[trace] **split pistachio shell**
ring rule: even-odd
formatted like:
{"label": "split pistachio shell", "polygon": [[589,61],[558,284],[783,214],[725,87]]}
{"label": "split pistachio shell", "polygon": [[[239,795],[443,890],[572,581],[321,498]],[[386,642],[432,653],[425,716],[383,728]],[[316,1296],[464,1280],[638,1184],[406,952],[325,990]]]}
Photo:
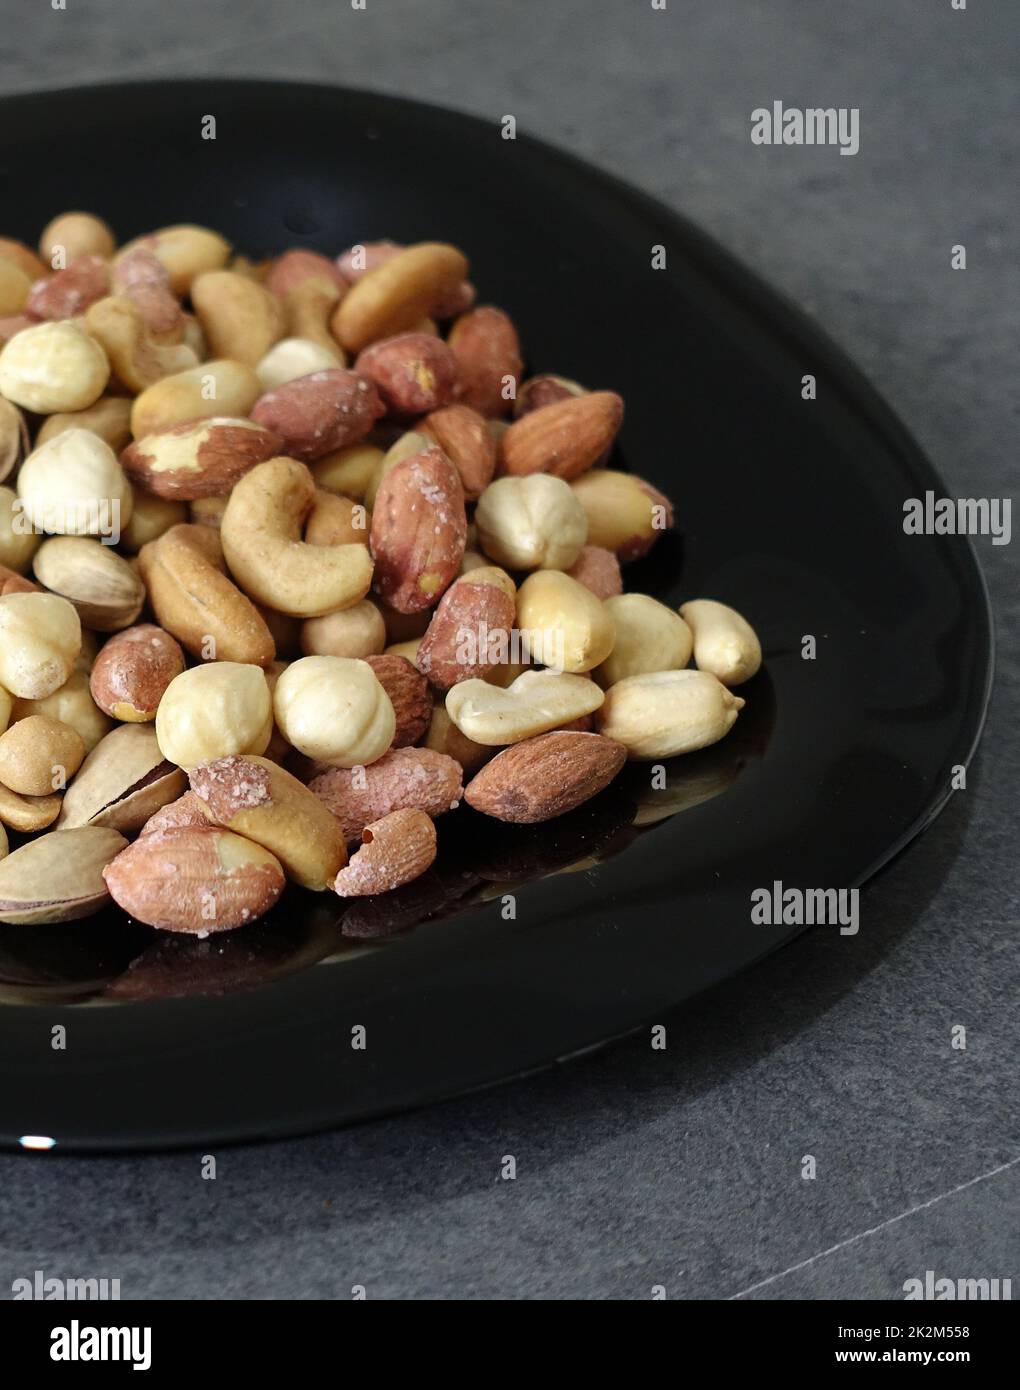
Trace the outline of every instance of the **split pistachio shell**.
{"label": "split pistachio shell", "polygon": [[124,837],[112,829],[86,826],[79,828],[52,832],[26,844],[0,862],[0,921],[25,925],[67,921],[91,915],[110,898],[101,872],[128,843]]}
{"label": "split pistachio shell", "polygon": [[703,599],[684,603],[679,613],[693,631],[695,662],[699,670],[710,672],[726,686],[740,685],[754,676],[761,667],[762,653],[759,640],[750,624],[738,611],[718,601]]}
{"label": "split pistachio shell", "polygon": [[64,797],[57,829],[68,829],[90,824],[115,829],[126,834],[134,833],[157,811],[181,795],[187,787],[184,772],[163,757],[153,724],[121,724],[104,737],[86,758]]}
{"label": "split pistachio shell", "polygon": [[724,736],[732,726],[745,701],[732,693],[708,672],[689,670],[672,670],[643,674],[621,680],[608,690],[597,718],[598,732],[623,744],[631,759],[667,758],[708,746]]}

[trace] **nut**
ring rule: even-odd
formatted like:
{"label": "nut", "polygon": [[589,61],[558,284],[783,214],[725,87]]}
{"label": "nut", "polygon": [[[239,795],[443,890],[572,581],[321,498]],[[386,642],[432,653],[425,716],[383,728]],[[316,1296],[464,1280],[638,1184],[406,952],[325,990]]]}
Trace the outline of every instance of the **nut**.
{"label": "nut", "polygon": [[459,363],[450,348],[438,338],[419,332],[410,332],[379,340],[360,353],[354,368],[374,383],[388,412],[404,415],[421,415],[448,405],[456,394],[459,382]]}
{"label": "nut", "polygon": [[119,257],[113,268],[112,285],[115,293],[123,294],[135,304],[153,338],[164,343],[180,343],[185,332],[185,316],[177,299],[171,290],[169,273],[153,253],[141,247],[136,247]]}
{"label": "nut", "polygon": [[106,222],[97,216],[86,212],[73,211],[60,214],[49,222],[40,237],[39,248],[41,257],[51,268],[58,260],[65,266],[78,257],[92,255],[108,258],[113,255],[116,245],[114,234]]}
{"label": "nut", "polygon": [[367,598],[346,609],[318,617],[307,619],[302,624],[300,640],[301,651],[306,655],[328,655],[342,657],[361,658],[382,653],[386,643],[385,623],[379,609]]}
{"label": "nut", "polygon": [[97,706],[90,691],[88,672],[76,669],[58,690],[43,698],[34,700],[18,698],[14,703],[11,718],[18,720],[34,715],[45,715],[75,729],[82,739],[87,753],[92,751],[112,727],[110,720]]}
{"label": "nut", "polygon": [[71,429],[58,435],[32,453],[23,464],[18,477],[18,490],[23,512],[33,528],[52,534],[104,536],[117,540],[122,526],[130,520],[133,498],[130,485],[112,449],[89,430]]}
{"label": "nut", "polygon": [[306,279],[285,295],[283,302],[287,337],[311,341],[330,353],[334,359],[333,365],[343,367],[347,365],[347,357],[331,331],[332,316],[343,291],[315,276]]}
{"label": "nut", "polygon": [[505,664],[509,659],[515,616],[515,586],[504,570],[482,567],[458,579],[444,595],[418,648],[417,665],[433,685],[443,691],[466,679],[484,679],[492,668]]}
{"label": "nut", "polygon": [[309,280],[319,281],[341,293],[347,290],[347,281],[333,261],[319,253],[302,248],[294,248],[277,256],[270,266],[264,282],[267,290],[282,298]]}
{"label": "nut", "polygon": [[[357,244],[337,258],[336,267],[347,284],[353,285],[366,274],[392,258],[405,248],[399,243],[389,240]],[[465,312],[472,306],[476,297],[475,287],[466,281],[462,281],[436,304],[432,312],[437,319],[449,319]]]}
{"label": "nut", "polygon": [[476,411],[465,405],[456,404],[431,412],[421,424],[420,429],[433,440],[452,461],[460,476],[465,496],[469,500],[476,500],[494,476],[497,456],[496,443],[488,429],[485,419]]}
{"label": "nut", "polygon": [[354,769],[333,768],[312,780],[309,789],[339,822],[342,835],[347,845],[358,839],[366,826],[398,810],[417,810],[433,818],[455,808],[462,796],[462,768],[453,758],[426,748],[398,748],[390,751],[369,767]]}
{"label": "nut", "polygon": [[289,665],[277,681],[273,699],[276,721],[286,740],[300,752],[318,761],[344,767],[371,764],[391,747],[396,725],[394,709],[385,690],[366,661],[319,655],[305,657]]}
{"label": "nut", "polygon": [[261,396],[250,412],[252,419],[278,435],[288,456],[305,461],[313,460],[363,438],[384,410],[374,385],[365,377],[342,368],[333,368],[291,381]]}
{"label": "nut", "polygon": [[134,402],[131,413],[131,429],[136,440],[184,422],[215,417],[236,418],[248,416],[262,389],[254,371],[244,363],[228,360],[212,360],[165,377],[143,391]]}
{"label": "nut", "polygon": [[690,660],[693,640],[691,630],[683,618],[672,609],[647,595],[629,592],[606,600],[604,607],[615,623],[617,638],[612,652],[595,673],[595,678],[606,688],[623,679],[651,672],[685,668]]}
{"label": "nut", "polygon": [[23,833],[35,833],[53,824],[61,810],[61,798],[58,794],[39,797],[22,797],[0,783],[0,824]]}
{"label": "nut", "polygon": [[48,273],[51,267],[24,243],[16,239],[4,237],[0,237],[0,256],[13,263],[21,269],[31,282]]}
{"label": "nut", "polygon": [[488,305],[471,310],[456,320],[449,334],[449,345],[460,363],[462,386],[460,400],[486,417],[503,417],[509,412],[517,391],[517,386],[523,366],[518,335],[511,319],[500,309]]}
{"label": "nut", "polygon": [[504,689],[482,680],[469,680],[453,686],[446,697],[446,710],[456,727],[474,742],[490,746],[514,744],[569,723],[600,708],[605,697],[596,683],[583,676],[550,671],[525,671]]}
{"label": "nut", "polygon": [[534,474],[523,477],[498,478],[486,488],[479,499],[475,514],[479,545],[494,562],[511,570],[566,569],[576,561],[587,539],[587,525],[583,508],[565,480],[546,474]]}
{"label": "nut", "polygon": [[180,796],[185,788],[185,774],[165,759],[151,724],[124,724],[116,727],[100,741],[85,759],[59,806],[58,828],[71,828],[88,824],[105,826],[132,835],[157,811]]}
{"label": "nut", "polygon": [[584,395],[586,389],[578,383],[567,378],[551,374],[542,374],[528,379],[520,385],[513,409],[514,418],[518,419],[530,412],[561,401]]}
{"label": "nut", "polygon": [[280,440],[275,434],[249,420],[212,417],[178,424],[168,429],[144,437],[126,448],[121,456],[121,462],[131,481],[150,492],[170,500],[186,500],[226,494],[248,469],[280,452]]}
{"label": "nut", "polygon": [[213,824],[243,835],[276,855],[288,878],[312,891],[324,891],[347,861],[346,845],[336,820],[310,790],[283,769],[265,758],[233,756],[202,764],[190,773],[191,788]]}
{"label": "nut", "polygon": [[613,551],[624,564],[645,554],[662,532],[673,526],[673,508],[668,498],[642,479],[632,475],[606,469],[592,469],[573,483],[573,492],[587,515],[589,543]]}
{"label": "nut", "polygon": [[186,523],[188,519],[188,507],[182,502],[171,501],[140,490],[133,493],[133,504],[129,523],[121,530],[121,548],[135,555],[147,544],[156,540],[172,527]]}
{"label": "nut", "polygon": [[592,467],[610,449],[622,423],[623,403],[621,396],[609,391],[598,391],[566,399],[529,412],[513,423],[500,439],[499,449],[504,471],[510,475],[526,475],[538,472],[546,472],[571,481]]}
{"label": "nut", "polygon": [[227,563],[244,590],[256,600],[291,616],[314,617],[354,605],[366,595],[372,578],[372,561],[364,545],[358,543],[327,547],[307,544],[301,540],[302,527],[317,498],[313,478],[306,466],[291,458],[275,458],[256,466],[235,485],[224,513],[220,532]]}
{"label": "nut", "polygon": [[474,809],[500,820],[516,823],[538,823],[566,813],[602,791],[620,771],[628,757],[624,746],[594,733],[557,731],[520,742],[498,753],[475,777],[465,790],[465,798]]}
{"label": "nut", "polygon": [[22,506],[13,490],[7,487],[0,487],[0,567],[21,574],[27,570],[42,540],[41,536],[25,525]]}
{"label": "nut", "polygon": [[619,562],[613,552],[598,546],[586,545],[573,565],[566,571],[569,576],[585,586],[597,597],[604,600],[621,594],[623,587]]}
{"label": "nut", "polygon": [[437,847],[435,827],[431,819],[420,810],[402,809],[391,813],[365,827],[362,832],[362,845],[352,857],[346,868],[336,875],[335,890],[342,897],[370,896],[393,890],[419,877],[435,860]]}
{"label": "nut", "polygon": [[38,448],[60,434],[75,428],[85,429],[99,436],[116,454],[130,442],[131,401],[123,397],[102,395],[93,405],[81,411],[63,412],[51,415],[44,421],[37,434],[35,443]]}
{"label": "nut", "polygon": [[467,276],[468,260],[455,248],[446,244],[425,242],[403,249],[363,275],[340,302],[332,319],[332,331],[344,348],[352,352],[359,352],[373,342],[414,328],[422,318],[432,314]]}
{"label": "nut", "polygon": [[449,756],[459,763],[466,775],[471,775],[493,755],[494,748],[477,743],[463,735],[450,718],[444,705],[437,705],[433,711],[424,747]]}
{"label": "nut", "polygon": [[[188,344],[163,344],[152,335],[140,308],[126,295],[113,295],[96,301],[87,310],[84,321],[88,333],[104,351],[111,370],[118,381],[132,393],[139,393],[164,378],[184,371],[197,365],[197,356]],[[66,410],[82,408],[96,398],[98,392],[79,405],[64,405],[55,408]]]}
{"label": "nut", "polygon": [[121,632],[107,642],[98,655],[90,676],[90,690],[96,705],[114,719],[126,722],[146,722],[154,719],[161,699],[169,685],[185,668],[183,652],[177,642],[161,628],[151,624],[141,624]]}
{"label": "nut", "polygon": [[26,422],[19,408],[0,396],[0,480],[7,478],[22,461],[29,450],[30,441]]}
{"label": "nut", "polygon": [[383,480],[398,464],[415,455],[434,447],[434,440],[428,435],[420,431],[407,431],[399,436],[389,448],[381,460],[375,473],[369,482],[364,495],[364,503],[370,509],[375,508],[378,491]]}
{"label": "nut", "polygon": [[268,745],[273,725],[272,700],[264,672],[257,666],[227,661],[216,661],[183,672],[171,681],[159,703],[155,723],[156,737],[164,757],[186,771],[203,762],[240,753],[262,754]]}
{"label": "nut", "polygon": [[185,224],[171,226],[135,239],[124,246],[116,258],[118,263],[139,248],[150,251],[167,270],[172,291],[179,296],[188,294],[196,277],[205,272],[219,270],[227,263],[231,252],[230,244],[218,233],[196,225]]}
{"label": "nut", "polygon": [[83,626],[98,632],[118,631],[129,626],[137,619],[145,598],[144,586],[132,566],[112,549],[96,540],[78,537],[60,536],[45,541],[36,554],[34,564],[36,577],[45,588],[67,599],[76,608]]}
{"label": "nut", "polygon": [[376,563],[375,586],[385,602],[402,613],[416,612],[434,605],[457,575],[465,547],[467,525],[463,491],[457,470],[438,448],[432,447],[401,461],[383,477],[376,496],[371,529],[371,550]]}
{"label": "nut", "polygon": [[0,316],[5,317],[19,315],[26,306],[31,294],[32,284],[29,276],[16,264],[0,253]]}
{"label": "nut", "polygon": [[180,826],[147,833],[117,856],[104,870],[104,879],[115,902],[133,917],[161,930],[193,933],[199,937],[245,925],[266,913],[277,902],[285,883],[282,867],[274,855],[257,844],[227,830]]}
{"label": "nut", "polygon": [[357,543],[367,546],[369,542],[369,517],[363,505],[319,488],[316,493],[315,501],[305,528],[305,539],[308,544],[326,546]]}
{"label": "nut", "polygon": [[319,342],[308,338],[288,337],[276,343],[257,364],[256,371],[262,390],[268,392],[296,379],[321,371],[343,366],[339,349],[332,349]]}
{"label": "nut", "polygon": [[354,444],[326,454],[312,464],[312,472],[318,487],[344,496],[362,503],[384,457],[384,451],[375,446],[364,444]]}
{"label": "nut", "polygon": [[251,279],[227,270],[217,270],[200,274],[193,281],[190,290],[191,301],[213,355],[243,362],[254,368],[286,331],[283,309],[276,296]]}
{"label": "nut", "polygon": [[0,393],[13,403],[41,414],[85,409],[97,400],[107,384],[110,368],[106,353],[95,339],[72,322],[44,322],[21,331],[8,341],[0,353]]}
{"label": "nut", "polygon": [[531,659],[555,670],[578,673],[592,670],[608,659],[616,639],[615,623],[607,607],[586,588],[561,571],[543,570],[532,574],[523,582],[517,596],[517,621],[523,644]]}
{"label": "nut", "polygon": [[403,656],[390,654],[369,655],[365,659],[388,696],[393,707],[396,724],[392,747],[397,749],[417,743],[429,727],[432,709],[432,699],[427,680],[415,666]]}
{"label": "nut", "polygon": [[209,527],[190,525],[171,526],[159,539],[144,546],[138,556],[140,572],[147,588],[149,600],[159,624],[195,656],[265,666],[275,658],[275,648],[269,628],[251,600],[226,577],[219,535]]}
{"label": "nut", "polygon": [[193,826],[208,828],[210,823],[204,809],[204,803],[189,789],[188,791],[156,812],[144,823],[139,832],[141,836],[176,827]]}
{"label": "nut", "polygon": [[[33,283],[24,303],[25,312],[33,318],[45,320],[61,320],[73,318],[84,313],[90,305],[110,292],[110,275],[108,263],[99,256],[90,255],[77,258],[64,269]],[[2,297],[3,282],[0,274],[0,301]],[[14,309],[5,309],[7,313],[18,312]]]}
{"label": "nut", "polygon": [[25,845],[0,862],[0,921],[24,925],[70,921],[92,915],[109,899],[109,892],[103,878],[103,870],[126,846],[125,838],[113,830],[94,827],[50,833]]}
{"label": "nut", "polygon": [[32,715],[17,722],[0,736],[0,781],[12,791],[24,796],[45,796],[64,788],[77,771],[85,756],[85,745],[79,734],[70,726],[43,715]]}
{"label": "nut", "polygon": [[762,658],[760,643],[752,627],[743,616],[731,607],[713,600],[702,599],[685,603],[680,610],[681,618],[688,623],[693,633],[693,647],[695,662],[699,670],[709,672],[728,687],[739,685],[752,678],[760,669]]}
{"label": "nut", "polygon": [[0,598],[0,684],[13,695],[28,699],[44,698],[59,689],[70,676],[81,646],[81,626],[77,612],[66,599],[50,594],[29,592],[6,594]]}
{"label": "nut", "polygon": [[600,733],[625,745],[630,759],[660,759],[700,749],[716,742],[729,731],[744,703],[709,673],[695,670],[667,670],[629,677],[616,683],[606,694],[597,721]]}

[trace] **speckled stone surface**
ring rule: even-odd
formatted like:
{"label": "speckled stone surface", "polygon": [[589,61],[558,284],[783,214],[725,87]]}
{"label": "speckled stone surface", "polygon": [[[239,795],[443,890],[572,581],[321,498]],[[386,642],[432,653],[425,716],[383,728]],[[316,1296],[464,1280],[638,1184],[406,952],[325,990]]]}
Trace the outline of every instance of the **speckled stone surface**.
{"label": "speckled stone surface", "polygon": [[[998,680],[983,749],[969,782],[930,831],[866,890],[866,927],[856,939],[817,933],[674,1016],[665,1053],[636,1038],[522,1083],[384,1122],[311,1139],[221,1151],[216,1182],[201,1181],[198,1154],[122,1159],[0,1158],[0,1298],[22,1274],[119,1276],[125,1297],[345,1297],[360,1283],[371,1297],[646,1298],[658,1284],[673,1298],[901,1298],[904,1281],[929,1269],[951,1277],[1020,1277],[1020,1164],[977,1180],[1020,1157],[1017,873],[1017,547],[977,542],[998,617]],[[249,0],[243,5],[204,0],[83,0],[64,11],[21,6],[0,53],[2,92],[131,77],[216,74],[329,80],[430,99],[498,120],[512,112],[520,127],[589,157],[686,212],[811,311],[870,374],[929,451],[953,495],[1010,496],[1016,477],[1020,278],[1015,247],[1020,8],[1006,0],[973,0],[961,13],[947,0],[740,0],[654,9],[642,0],[559,0],[555,6],[488,0],[370,0],[361,12],[338,0]],[[831,149],[757,148],[749,140],[750,110],[772,103],[860,107],[861,152],[848,159]],[[950,270],[952,244],[967,245],[968,270]],[[498,1180],[504,1154],[517,1157],[516,1181]],[[967,1051],[951,1050],[950,1029],[966,1024]],[[803,1155],[816,1157],[816,1180],[801,1179]]]}

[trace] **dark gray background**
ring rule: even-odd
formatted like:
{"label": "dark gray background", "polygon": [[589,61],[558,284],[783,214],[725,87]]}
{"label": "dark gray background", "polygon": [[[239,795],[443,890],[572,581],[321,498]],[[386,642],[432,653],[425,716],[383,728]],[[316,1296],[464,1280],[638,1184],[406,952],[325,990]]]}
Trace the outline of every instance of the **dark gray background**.
{"label": "dark gray background", "polygon": [[[1020,1156],[1017,907],[1016,548],[977,542],[997,613],[1000,670],[982,756],[938,823],[865,892],[858,938],[819,932],[671,1018],[666,1053],[638,1037],[526,1082],[401,1118],[313,1139],[221,1151],[217,1182],[201,1181],[198,1155],[118,1159],[0,1158],[0,1298],[22,1274],[120,1276],[125,1297],[347,1297],[358,1282],[374,1297],[647,1297],[658,1283],[674,1298],[728,1297],[782,1273],[749,1297],[898,1298],[910,1276],[1018,1277],[1019,1165],[957,1192],[952,1190]],[[343,0],[72,0],[66,12],[4,0],[0,90],[9,92],[119,78],[216,73],[330,80],[429,99],[497,120],[513,112],[520,128],[589,157],[689,214],[815,314],[870,374],[927,448],[954,496],[1010,496],[1017,453],[1018,274],[1015,243],[1020,9],[1013,0],[971,0],[963,13],[944,0],[673,0],[662,14],[644,0],[371,0],[357,13]],[[861,108],[861,152],[751,146],[749,111],[773,102]],[[782,1272],[879,1225],[884,1228],[791,1272]],[[968,270],[949,270],[950,246],[967,245]],[[502,1155],[517,1156],[517,1181],[498,1181]],[[950,1050],[950,1028],[967,1026],[967,1052]],[[812,1153],[818,1179],[802,1181],[799,1162]]]}

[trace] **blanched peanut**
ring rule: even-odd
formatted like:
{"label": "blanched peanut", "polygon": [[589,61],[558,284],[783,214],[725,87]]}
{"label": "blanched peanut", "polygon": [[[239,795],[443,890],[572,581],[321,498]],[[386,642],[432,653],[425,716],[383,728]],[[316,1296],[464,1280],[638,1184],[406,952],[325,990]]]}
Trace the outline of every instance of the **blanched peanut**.
{"label": "blanched peanut", "polygon": [[37,449],[59,434],[74,428],[86,429],[97,435],[117,454],[131,441],[131,401],[124,397],[103,395],[92,405],[83,410],[50,415],[43,423],[36,436],[35,445]]}
{"label": "blanched peanut", "polygon": [[0,737],[0,782],[16,793],[27,796],[45,796],[64,788],[82,763],[86,750],[81,736],[70,726],[43,715],[33,715],[17,722]]}
{"label": "blanched peanut", "polygon": [[370,509],[374,508],[379,487],[386,475],[401,462],[433,446],[435,441],[429,436],[418,431],[408,431],[399,437],[381,459],[373,475],[368,481],[364,495],[364,503]]}
{"label": "blanched peanut", "polygon": [[317,486],[328,491],[343,495],[356,501],[363,502],[385,456],[384,451],[374,446],[365,444],[355,444],[335,451],[315,461],[311,468]]}
{"label": "blanched peanut", "polygon": [[211,351],[218,357],[241,361],[254,368],[286,331],[282,306],[276,296],[251,279],[224,269],[200,274],[192,283],[190,293],[193,305]]}
{"label": "blanched peanut", "polygon": [[42,542],[42,536],[24,524],[23,510],[14,491],[8,487],[0,487],[0,565],[22,574],[27,571],[33,556]]}
{"label": "blanched peanut", "polygon": [[18,266],[0,254],[0,316],[4,317],[19,314],[25,306],[32,283],[28,275]]}
{"label": "blanched peanut", "polygon": [[371,518],[364,505],[319,488],[317,492],[315,502],[306,524],[304,540],[311,545],[330,546],[359,543],[367,546],[369,542]]}
{"label": "blanched peanut", "polygon": [[33,527],[53,535],[100,536],[119,537],[120,530],[130,519],[133,502],[132,489],[113,451],[96,435],[87,430],[73,429],[58,435],[29,456],[23,465],[17,481],[23,511]]}
{"label": "blanched peanut", "polygon": [[263,390],[269,391],[300,377],[343,365],[342,356],[339,349],[332,351],[321,343],[306,338],[288,337],[276,343],[258,362],[255,369]]}
{"label": "blanched peanut", "polygon": [[526,476],[498,478],[481,493],[475,513],[475,523],[480,547],[494,562],[509,569],[567,569],[576,561],[587,538],[587,524],[583,509],[567,482],[557,477],[540,473]]}
{"label": "blanched peanut", "polygon": [[625,678],[649,672],[684,668],[690,660],[693,638],[687,623],[673,610],[647,595],[629,592],[605,600],[605,607],[616,625],[616,643],[612,652],[595,673],[595,678],[606,688]]}
{"label": "blanched peanut", "polygon": [[542,570],[528,576],[517,593],[517,623],[525,647],[532,659],[556,670],[578,673],[592,670],[606,660],[613,650],[616,634],[613,618],[607,606],[580,583],[558,570]]}
{"label": "blanched peanut", "polygon": [[82,410],[92,405],[102,393],[108,381],[110,369],[105,351],[94,338],[70,321],[43,322],[18,333],[0,350],[0,393],[13,403],[41,414]]}
{"label": "blanched peanut", "polygon": [[126,527],[122,527],[121,542],[124,549],[133,554],[139,552],[143,546],[157,539],[173,526],[187,522],[189,513],[186,503],[158,497],[140,489],[134,492],[131,515]]}
{"label": "blanched peanut", "polygon": [[386,630],[382,614],[373,602],[366,599],[345,610],[305,620],[301,627],[300,645],[304,655],[328,655],[340,657],[359,658],[382,653],[386,643]]}
{"label": "blanched peanut", "polygon": [[226,264],[231,252],[231,245],[218,233],[197,225],[183,224],[167,227],[129,242],[119,251],[118,261],[140,247],[152,252],[169,273],[171,290],[180,297],[188,293],[195,278],[203,272],[219,270]]}
{"label": "blanched peanut", "polygon": [[396,724],[392,703],[370,666],[364,661],[339,657],[318,655],[305,657],[291,664],[278,679],[273,697],[277,724],[288,742],[311,759],[343,767],[366,765],[381,757],[392,745]]}
{"label": "blanched peanut", "polygon": [[75,670],[58,690],[40,699],[16,699],[10,716],[15,721],[35,715],[44,715],[71,727],[82,737],[86,753],[91,752],[114,725],[98,706],[91,695],[89,676],[87,670]]}
{"label": "blanched peanut", "polygon": [[81,627],[78,615],[72,604],[57,595],[29,592],[0,596],[0,684],[13,695],[28,699],[42,698],[58,690],[70,677],[81,646]]}
{"label": "blanched peanut", "polygon": [[607,469],[594,468],[573,482],[572,491],[586,513],[588,543],[614,551],[621,563],[631,561],[646,553],[657,538],[673,525],[673,510],[668,498],[645,481],[633,475]]}
{"label": "blanched peanut", "polygon": [[755,675],[761,666],[762,656],[760,643],[752,627],[742,615],[732,608],[713,600],[701,599],[683,604],[679,613],[692,629],[694,657],[698,669],[712,673],[726,686],[740,685]]}
{"label": "blanched peanut", "polygon": [[618,682],[608,690],[597,718],[598,732],[623,744],[632,759],[666,758],[703,748],[718,741],[731,728],[745,701],[735,696],[710,673],[693,670],[667,670],[629,677]]}
{"label": "blanched peanut", "polygon": [[205,419],[218,416],[239,418],[247,416],[261,393],[262,389],[254,370],[243,362],[223,359],[208,361],[164,377],[143,391],[135,400],[131,414],[131,430],[136,440],[189,420]]}
{"label": "blanched peanut", "polygon": [[446,710],[456,727],[472,741],[485,745],[511,744],[560,727],[596,710],[603,704],[603,691],[592,681],[583,676],[549,671],[524,671],[505,690],[483,680],[473,679],[454,685],[447,695]]}
{"label": "blanched peanut", "polygon": [[165,758],[186,770],[206,761],[239,753],[262,754],[268,745],[273,725],[272,701],[264,672],[257,666],[228,662],[213,662],[183,672],[169,684],[159,704],[155,726],[159,747]]}
{"label": "blanched peanut", "polygon": [[55,268],[55,259],[65,266],[80,257],[92,255],[108,258],[112,256],[116,245],[114,234],[106,222],[94,214],[74,211],[60,214],[48,223],[41,236],[39,245],[40,255],[48,266]]}

